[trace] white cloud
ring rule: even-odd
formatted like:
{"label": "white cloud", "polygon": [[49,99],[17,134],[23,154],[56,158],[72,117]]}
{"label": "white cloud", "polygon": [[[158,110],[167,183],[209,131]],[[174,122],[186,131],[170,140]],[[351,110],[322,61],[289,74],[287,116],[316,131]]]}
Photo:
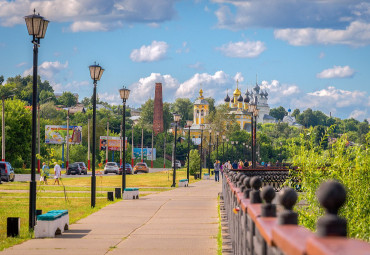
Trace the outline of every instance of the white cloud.
{"label": "white cloud", "polygon": [[133,102],[134,104],[138,104],[140,105],[150,98],[154,98],[155,83],[162,83],[163,97],[163,101],[174,101],[173,95],[176,89],[179,85],[178,81],[170,75],[162,75],[159,73],[151,73],[149,77],[140,78],[138,82],[135,83],[130,86],[131,94],[128,102]]}
{"label": "white cloud", "polygon": [[348,118],[352,118],[360,120],[362,119],[362,120],[366,117],[367,111],[363,111],[359,110],[355,109],[357,110],[352,111],[349,116]]}
{"label": "white cloud", "polygon": [[241,84],[244,80],[244,77],[241,72],[237,72],[235,76],[234,75],[234,80],[240,82]]}
{"label": "white cloud", "polygon": [[55,81],[50,81],[50,83],[56,93],[57,92],[71,91],[74,93],[78,93],[85,92],[87,86],[91,86],[91,95],[92,93],[92,86],[90,81],[86,81],[76,81],[68,82],[67,84],[57,83],[53,82]]}
{"label": "white cloud", "polygon": [[77,21],[72,24],[71,27],[72,32],[91,31],[108,31],[107,26],[100,22],[84,21],[83,21]]}
{"label": "white cloud", "polygon": [[234,83],[230,77],[223,71],[217,71],[214,75],[206,73],[198,73],[186,81],[181,84],[180,85],[175,94],[176,97],[193,98],[198,96],[198,93],[201,87],[203,90],[206,97],[216,97],[221,94],[218,92],[222,91],[225,84],[229,84],[230,85]]}
{"label": "white cloud", "polygon": [[360,107],[364,109],[368,107],[367,103],[369,99],[366,92],[362,91],[350,91],[346,90],[338,89],[330,85],[328,88],[317,91],[311,92],[294,99],[292,102],[296,107],[301,108],[311,108],[318,109],[327,113],[331,112],[334,113],[339,113],[343,115],[344,112],[352,111],[354,107],[355,108]]}
{"label": "white cloud", "polygon": [[16,67],[21,67],[27,65],[27,62],[22,62],[18,64],[17,63]]}
{"label": "white cloud", "polygon": [[254,58],[258,56],[264,51],[266,50],[265,44],[263,42],[259,41],[247,41],[245,42],[241,41],[234,43],[230,42],[227,44],[222,45],[221,47],[215,49],[222,51],[221,52],[226,56],[236,58]]}
{"label": "white cloud", "polygon": [[301,46],[315,44],[322,44],[326,45],[331,44],[340,44],[354,46],[356,47],[368,45],[370,42],[370,23],[367,23],[359,21],[354,21],[348,26],[344,29],[317,29],[313,28],[291,29],[293,28],[279,29],[274,31],[275,38],[286,41],[290,44],[296,46]]}
{"label": "white cloud", "polygon": [[122,99],[120,97],[119,93],[111,94],[107,92],[103,92],[105,93],[98,93],[99,100],[101,100],[108,103],[112,105],[118,105],[122,104]]}
{"label": "white cloud", "polygon": [[187,46],[188,43],[187,42],[183,42],[182,45],[182,47],[176,50],[176,53],[188,53],[190,52],[190,48],[188,47]]}
{"label": "white cloud", "polygon": [[293,97],[300,93],[300,88],[296,85],[282,84],[277,80],[273,80],[269,83],[270,82],[263,80],[260,86],[262,90],[266,90],[269,94],[268,99],[269,97],[269,102],[272,104],[281,104],[289,100]]}
{"label": "white cloud", "polygon": [[355,70],[351,68],[347,65],[348,66],[335,66],[332,68],[326,69],[316,75],[317,78],[344,78],[353,77]]}
{"label": "white cloud", "polygon": [[189,65],[189,69],[190,68],[198,70],[203,70],[205,69],[203,64],[201,62],[197,62],[194,64]]}
{"label": "white cloud", "polygon": [[153,41],[150,45],[146,46],[144,45],[139,49],[135,49],[131,52],[130,57],[132,61],[137,62],[151,62],[160,60],[164,58],[165,58],[167,51],[168,47],[169,47],[167,43],[162,41]]}
{"label": "white cloud", "polygon": [[[42,79],[49,80],[49,81],[53,80],[54,76],[60,72],[62,70],[67,68],[68,66],[68,61],[63,64],[58,61],[52,62],[45,61],[40,65],[38,67],[38,73],[41,77]],[[33,70],[32,66],[31,68],[24,71],[23,76],[32,75]]]}
{"label": "white cloud", "polygon": [[[13,26],[16,24],[24,24],[24,17],[27,13],[32,14],[34,8],[43,16],[53,22],[67,22],[72,23],[71,27],[71,31],[92,31],[95,27],[99,32],[103,27],[107,29],[112,29],[122,24],[143,23],[160,23],[172,19],[175,15],[175,11],[174,6],[175,0],[119,0],[115,1],[89,0],[80,1],[72,0],[16,0],[12,1],[0,0],[0,25],[5,26]],[[82,27],[82,24],[88,24],[87,30]],[[100,23],[103,25],[98,25]]]}

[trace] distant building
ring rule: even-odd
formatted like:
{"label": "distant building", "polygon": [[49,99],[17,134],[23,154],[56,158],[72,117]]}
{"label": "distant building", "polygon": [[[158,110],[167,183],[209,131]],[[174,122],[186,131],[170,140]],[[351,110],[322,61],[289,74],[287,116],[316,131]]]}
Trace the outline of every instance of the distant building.
{"label": "distant building", "polygon": [[231,99],[227,93],[227,95],[224,100],[226,105],[229,109],[229,114],[233,114],[235,117],[237,122],[240,126],[240,128],[249,131],[251,130],[251,114],[248,110],[249,108],[249,104],[257,102],[257,109],[259,110],[259,114],[257,118],[257,123],[276,123],[276,119],[269,115],[270,109],[267,101],[268,99],[268,95],[267,91],[262,91],[257,83],[250,93],[247,89],[244,99],[242,96],[242,94],[238,87],[238,81],[237,83],[237,87],[234,91]]}
{"label": "distant building", "polygon": [[301,124],[297,123],[295,117],[291,115],[291,109],[288,109],[288,115],[284,116],[283,120],[282,121],[283,123],[287,123],[289,126],[293,126],[301,128],[302,127],[304,127]]}

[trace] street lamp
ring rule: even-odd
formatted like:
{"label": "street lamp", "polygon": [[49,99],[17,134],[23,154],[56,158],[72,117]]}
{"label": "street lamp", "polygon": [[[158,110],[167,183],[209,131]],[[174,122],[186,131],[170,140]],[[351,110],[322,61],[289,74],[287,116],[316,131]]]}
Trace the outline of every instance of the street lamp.
{"label": "street lamp", "polygon": [[218,143],[219,137],[219,133],[217,130],[216,135],[217,136],[216,143],[216,160],[219,160],[218,155]]}
{"label": "street lamp", "polygon": [[222,135],[222,161],[225,162],[224,153],[224,142],[226,138],[226,136],[224,135]]}
{"label": "street lamp", "polygon": [[97,81],[99,81],[104,71],[104,70],[101,66],[94,64],[95,65],[90,65],[89,68],[91,77],[94,85],[93,90],[93,127],[92,156],[92,167],[91,188],[91,207],[95,207],[96,197],[96,179],[95,172],[96,142],[96,93]]}
{"label": "street lamp", "polygon": [[245,147],[246,143],[244,141],[243,146],[243,155],[244,161],[246,157],[245,156]]}
{"label": "street lamp", "polygon": [[173,172],[173,182],[171,187],[176,187],[176,148],[177,132],[177,127],[179,120],[180,122],[181,116],[179,114],[175,113],[173,115],[175,123],[175,132],[174,149],[174,159],[173,163],[174,167]]}
{"label": "street lamp", "polygon": [[252,150],[252,168],[255,168],[256,166],[256,133],[257,119],[259,109],[258,111],[257,107],[257,96],[252,104],[252,102],[251,102],[248,109],[251,115],[251,129],[252,137],[251,135],[252,142],[251,140]]}
{"label": "street lamp", "polygon": [[27,26],[28,32],[32,37],[33,51],[33,78],[32,101],[32,138],[31,161],[31,176],[30,189],[29,212],[29,229],[32,231],[35,225],[36,203],[36,183],[35,179],[36,163],[36,138],[37,104],[37,82],[38,74],[37,76],[38,54],[38,48],[40,45],[40,39],[44,39],[45,35],[49,21],[43,17],[37,14],[34,9],[34,14],[24,17]]}
{"label": "street lamp", "polygon": [[190,163],[190,129],[193,123],[193,121],[191,120],[187,120],[188,134],[188,158],[187,171],[187,175],[188,183],[190,179],[189,180],[190,175],[189,177],[190,169],[189,171]]}
{"label": "street lamp", "polygon": [[228,146],[229,139],[227,137],[226,141],[227,147],[227,157],[229,161],[230,159],[230,158]]}
{"label": "street lamp", "polygon": [[232,161],[235,159],[233,159],[235,155],[234,152],[234,141],[231,141],[231,148],[232,146],[231,150],[233,155],[232,160]]}
{"label": "street lamp", "polygon": [[201,141],[200,156],[200,179],[202,179],[202,150],[203,140],[203,136],[204,124],[200,124],[201,134]]}
{"label": "street lamp", "polygon": [[210,175],[211,159],[211,153],[212,139],[211,140],[212,136],[212,131],[213,130],[209,129],[209,144],[208,159],[208,174]]}
{"label": "street lamp", "polygon": [[122,152],[122,156],[123,160],[122,165],[123,163],[122,172],[122,192],[123,194],[126,187],[126,179],[125,160],[125,149],[126,145],[125,140],[125,118],[126,106],[126,102],[128,99],[129,98],[130,90],[125,87],[123,87],[123,88],[119,90],[120,96],[123,102],[122,121],[122,130],[121,135],[122,133],[121,143],[121,145],[123,141]]}

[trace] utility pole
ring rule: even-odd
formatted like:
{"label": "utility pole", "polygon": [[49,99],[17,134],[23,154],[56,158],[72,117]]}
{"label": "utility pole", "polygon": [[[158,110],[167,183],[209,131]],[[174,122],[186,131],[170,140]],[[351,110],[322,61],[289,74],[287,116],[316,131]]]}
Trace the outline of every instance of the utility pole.
{"label": "utility pole", "polygon": [[67,115],[67,132],[66,141],[67,139],[66,144],[67,144],[66,149],[67,150],[66,153],[66,169],[68,169],[69,163],[69,110],[68,108]]}
{"label": "utility pole", "polygon": [[88,118],[88,170],[90,170],[90,118]]}
{"label": "utility pole", "polygon": [[152,139],[151,154],[151,168],[153,168],[153,144],[154,140],[153,131],[152,129]]}
{"label": "utility pole", "polygon": [[134,141],[133,137],[134,139],[133,132],[134,127],[132,125],[132,138],[131,136],[132,140],[131,142],[132,147],[132,151],[131,162],[132,167],[134,167]]}
{"label": "utility pole", "polygon": [[5,112],[4,114],[5,110],[5,99],[6,98],[2,97],[2,161],[5,161]]}
{"label": "utility pole", "polygon": [[141,144],[141,162],[143,162],[143,129],[142,127],[142,131]]}

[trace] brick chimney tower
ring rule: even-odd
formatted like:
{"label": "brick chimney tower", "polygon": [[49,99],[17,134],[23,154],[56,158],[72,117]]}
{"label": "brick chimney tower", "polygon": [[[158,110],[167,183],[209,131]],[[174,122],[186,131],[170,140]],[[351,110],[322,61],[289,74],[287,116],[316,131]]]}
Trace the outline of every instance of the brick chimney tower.
{"label": "brick chimney tower", "polygon": [[155,86],[155,92],[154,105],[153,124],[153,130],[155,135],[164,131],[163,122],[163,108],[162,89],[162,83],[156,83]]}

